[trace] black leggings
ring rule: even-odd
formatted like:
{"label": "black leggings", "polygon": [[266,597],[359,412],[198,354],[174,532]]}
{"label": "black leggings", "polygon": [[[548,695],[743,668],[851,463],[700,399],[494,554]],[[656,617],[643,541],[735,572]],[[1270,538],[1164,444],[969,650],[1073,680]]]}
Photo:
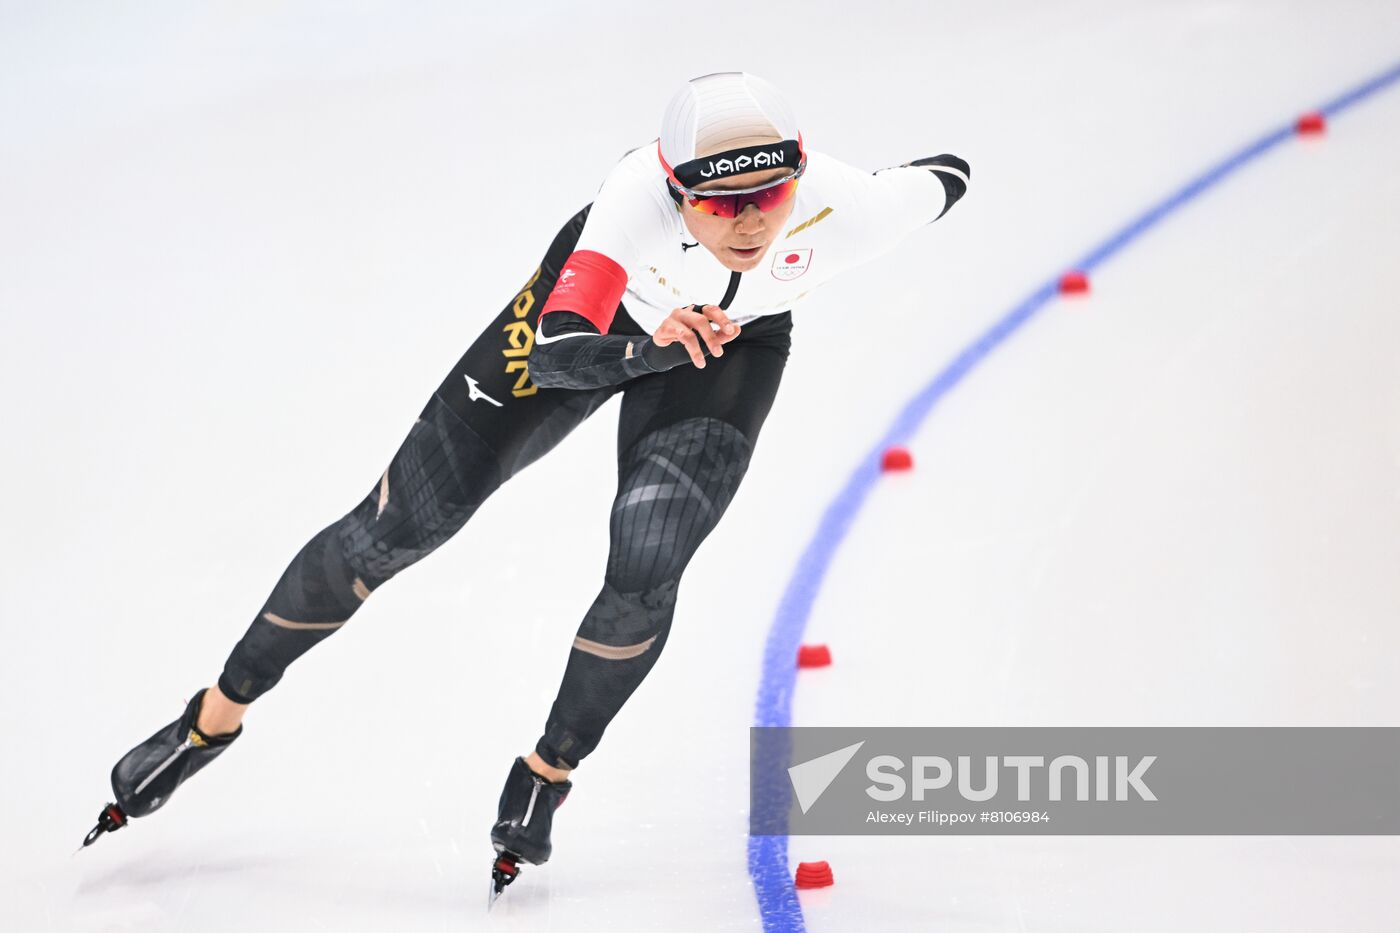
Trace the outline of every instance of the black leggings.
{"label": "black leggings", "polygon": [[[391,462],[362,502],[311,539],[294,558],[227,661],[218,686],[234,702],[251,703],[277,684],[290,663],[346,623],[372,591],[452,537],[499,485],[545,453],[614,394],[622,392],[618,439],[618,485],[610,520],[610,549],[603,585],[579,626],[561,686],[536,749],[548,764],[572,768],[596,747],[606,727],[652,667],[667,639],[681,574],[701,542],[717,524],[747,470],[753,448],[777,390],[790,347],[791,313],[760,317],[701,370],[689,363],[614,386],[588,390],[540,389],[530,382],[527,362],[541,308],[584,225],[588,206],[563,226],[531,280],[482,333],[431,397]],[[642,330],[620,306],[609,333],[642,336]],[[545,498],[539,508],[568,508],[567,501],[551,505]]]}

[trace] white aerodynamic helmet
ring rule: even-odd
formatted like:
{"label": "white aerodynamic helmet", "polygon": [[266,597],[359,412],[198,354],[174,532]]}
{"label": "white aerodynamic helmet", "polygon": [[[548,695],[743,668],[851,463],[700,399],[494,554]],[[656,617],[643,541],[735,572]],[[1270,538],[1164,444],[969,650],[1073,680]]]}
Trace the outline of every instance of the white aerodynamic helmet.
{"label": "white aerodynamic helmet", "polygon": [[[694,78],[679,90],[666,108],[658,141],[658,157],[670,181],[683,191],[710,179],[787,165],[798,171],[805,166],[805,151],[793,111],[779,92],[765,80],[745,72],[722,72]],[[743,146],[732,145],[758,137],[778,137],[776,142]]]}

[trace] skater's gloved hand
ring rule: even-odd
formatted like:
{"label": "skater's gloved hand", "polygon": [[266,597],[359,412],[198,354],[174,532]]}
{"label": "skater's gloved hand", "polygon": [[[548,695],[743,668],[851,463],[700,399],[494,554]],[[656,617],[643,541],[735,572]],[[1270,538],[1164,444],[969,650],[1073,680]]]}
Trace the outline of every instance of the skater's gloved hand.
{"label": "skater's gloved hand", "polygon": [[741,328],[729,319],[723,309],[715,305],[692,305],[674,310],[653,332],[651,343],[662,350],[668,347],[673,348],[663,353],[655,351],[658,361],[672,362],[683,348],[696,367],[704,369],[706,352],[714,356],[723,356],[723,345],[739,336]]}

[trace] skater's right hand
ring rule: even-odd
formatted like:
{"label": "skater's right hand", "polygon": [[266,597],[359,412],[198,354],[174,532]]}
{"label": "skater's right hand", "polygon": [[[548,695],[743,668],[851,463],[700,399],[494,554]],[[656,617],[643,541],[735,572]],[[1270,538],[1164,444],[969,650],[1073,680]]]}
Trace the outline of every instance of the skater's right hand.
{"label": "skater's right hand", "polygon": [[680,342],[685,346],[696,368],[704,368],[706,364],[700,341],[704,341],[711,354],[717,357],[723,355],[722,345],[736,338],[740,334],[741,327],[729,320],[723,309],[715,305],[693,306],[674,309],[652,334],[652,342],[659,347],[667,346],[674,342]]}

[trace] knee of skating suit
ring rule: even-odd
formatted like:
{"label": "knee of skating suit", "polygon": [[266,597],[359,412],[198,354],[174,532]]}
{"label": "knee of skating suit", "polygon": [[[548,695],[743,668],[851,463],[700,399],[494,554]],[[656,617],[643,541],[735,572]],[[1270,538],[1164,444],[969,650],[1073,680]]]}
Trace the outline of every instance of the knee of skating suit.
{"label": "knee of skating suit", "polygon": [[545,762],[557,767],[572,768],[596,747],[607,725],[654,665],[669,633],[681,576],[693,554],[726,510],[747,468],[753,444],[735,426],[716,418],[696,417],[673,423],[641,437],[621,458],[618,492],[612,508],[610,527],[611,544],[604,584],[585,616],[574,641],[561,688],[536,749]]}
{"label": "knee of skating suit", "polygon": [[202,689],[191,699],[182,715],[126,754],[113,769],[110,780],[119,806],[127,817],[142,817],[160,808],[180,784],[220,755],[242,732],[242,726],[229,735],[209,736],[198,729],[196,724],[206,690]]}
{"label": "knee of skating suit", "polygon": [[344,625],[376,588],[438,547],[460,529],[501,480],[496,453],[444,403],[434,396],[369,494],[352,511],[314,536],[290,563],[258,615],[229,658],[219,681],[220,689],[235,702],[250,703],[277,684],[292,661]]}

